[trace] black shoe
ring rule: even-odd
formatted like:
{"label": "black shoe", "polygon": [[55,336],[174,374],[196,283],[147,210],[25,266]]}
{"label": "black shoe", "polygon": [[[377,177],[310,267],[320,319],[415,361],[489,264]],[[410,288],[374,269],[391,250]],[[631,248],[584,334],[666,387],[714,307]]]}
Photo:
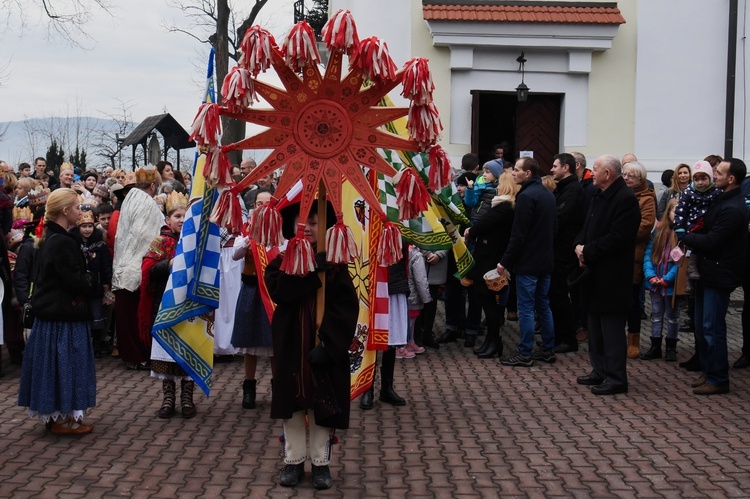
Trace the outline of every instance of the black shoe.
{"label": "black shoe", "polygon": [[425,336],[423,339],[421,347],[422,346],[426,348],[437,349],[439,349],[441,345],[437,342],[433,336]]}
{"label": "black shoe", "polygon": [[279,483],[283,486],[288,487],[293,487],[297,485],[304,475],[304,463],[293,465],[285,465],[283,469],[281,470]]}
{"label": "black shoe", "polygon": [[580,376],[577,378],[577,382],[579,385],[594,386],[602,384],[604,380],[598,377],[593,373],[591,373],[585,376]]}
{"label": "black shoe", "polygon": [[458,334],[457,330],[452,330],[446,329],[443,335],[437,338],[437,343],[442,344],[448,343],[456,341]]}
{"label": "black shoe", "polygon": [[500,363],[505,366],[518,367],[532,367],[534,363],[534,360],[532,356],[525,356],[517,351],[510,355],[511,356],[501,358]]}
{"label": "black shoe", "polygon": [[572,345],[565,343],[561,343],[557,345],[553,349],[555,353],[570,353],[577,352],[578,350],[578,344]]}
{"label": "black shoe", "polygon": [[546,350],[539,348],[532,353],[532,359],[536,360],[551,364],[555,362],[556,360],[555,352],[552,350]]}
{"label": "black shoe", "polygon": [[591,391],[594,395],[612,395],[616,394],[627,393],[628,389],[627,385],[612,385],[607,383],[603,383],[596,386],[592,386]]}
{"label": "black shoe", "polygon": [[690,372],[697,372],[702,370],[701,367],[699,358],[697,352],[687,361],[679,363],[679,367],[683,368]]}
{"label": "black shoe", "polygon": [[741,369],[745,368],[750,367],[750,357],[744,354],[733,364],[733,368],[737,369]]}
{"label": "black shoe", "polygon": [[503,347],[501,342],[494,340],[489,340],[489,343],[486,349],[478,353],[477,357],[482,359],[491,358],[498,356],[502,356],[502,351]]}
{"label": "black shoe", "polygon": [[251,409],[255,408],[256,404],[256,380],[247,380],[247,379],[243,381],[243,392],[242,407],[246,409]]}
{"label": "black shoe", "polygon": [[370,410],[373,408],[374,390],[371,386],[371,388],[365,392],[361,395],[359,405],[362,410]]}
{"label": "black shoe", "polygon": [[395,392],[392,386],[383,386],[380,393],[379,400],[382,402],[390,404],[396,406],[402,406],[406,405],[406,401]]}
{"label": "black shoe", "polygon": [[493,341],[490,337],[491,336],[486,336],[484,341],[483,341],[481,345],[473,349],[472,351],[475,355],[479,355],[483,353],[484,351],[488,350],[491,345]]}
{"label": "black shoe", "polygon": [[464,347],[468,348],[472,348],[475,346],[476,340],[476,334],[467,334],[465,338],[464,345]]}
{"label": "black shoe", "polygon": [[312,465],[312,472],[313,476],[312,480],[314,488],[319,489],[329,489],[332,485],[332,478],[330,473],[329,466],[318,466]]}

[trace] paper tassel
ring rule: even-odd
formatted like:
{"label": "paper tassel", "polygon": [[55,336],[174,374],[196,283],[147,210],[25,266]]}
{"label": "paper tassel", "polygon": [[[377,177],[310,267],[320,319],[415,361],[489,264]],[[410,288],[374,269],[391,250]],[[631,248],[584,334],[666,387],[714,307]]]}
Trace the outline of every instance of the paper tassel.
{"label": "paper tassel", "polygon": [[217,224],[226,229],[232,234],[239,234],[243,225],[241,206],[236,194],[230,188],[226,188],[221,194],[210,217],[210,222]]}
{"label": "paper tassel", "polygon": [[432,93],[435,88],[428,65],[428,60],[424,58],[413,58],[404,65],[405,71],[403,77],[403,90],[401,95],[410,100],[416,105],[423,105],[433,101]]}
{"label": "paper tassel", "polygon": [[407,127],[411,138],[417,141],[425,149],[435,143],[440,138],[443,128],[435,103],[431,102],[424,105],[412,105],[409,110],[408,116]]}
{"label": "paper tassel", "polygon": [[378,246],[378,252],[377,256],[381,266],[389,266],[398,262],[402,256],[402,248],[401,235],[396,224],[386,221],[383,228]]}
{"label": "paper tassel", "polygon": [[224,102],[231,112],[238,112],[251,106],[253,102],[258,100],[256,95],[252,78],[247,70],[236,65],[225,78],[222,85],[221,92]]}
{"label": "paper tassel", "polygon": [[205,103],[200,106],[190,130],[190,140],[194,140],[199,147],[211,146],[215,146],[219,144],[221,133],[220,106],[214,103]]}
{"label": "paper tassel", "polygon": [[304,225],[298,225],[297,234],[291,239],[288,242],[284,257],[280,269],[287,274],[299,276],[304,276],[315,270],[315,264],[312,246],[310,242],[304,235]]}
{"label": "paper tassel", "polygon": [[446,186],[450,184],[452,177],[452,170],[449,159],[445,151],[439,144],[430,148],[429,155],[429,161],[430,165],[429,174],[429,186],[430,190],[436,193],[440,191]]}
{"label": "paper tassel", "polygon": [[351,263],[358,257],[359,253],[357,245],[350,227],[344,224],[341,215],[337,215],[337,223],[332,227],[327,230],[326,239],[326,252],[328,261],[334,264],[347,264]]}
{"label": "paper tassel", "polygon": [[350,55],[354,52],[359,42],[356,26],[350,11],[341,9],[334,14],[326,23],[321,32],[323,40],[330,52],[336,51],[340,51]]}
{"label": "paper tassel", "polygon": [[206,181],[211,187],[220,186],[224,187],[233,184],[233,180],[231,174],[231,163],[227,155],[221,146],[210,149],[207,154],[203,174]]}
{"label": "paper tassel", "polygon": [[314,32],[310,25],[305,21],[301,21],[294,26],[290,32],[283,46],[283,53],[287,66],[296,72],[302,71],[307,67],[315,65],[319,63],[321,59],[317,47],[316,37]]}
{"label": "paper tassel", "polygon": [[249,233],[249,237],[262,246],[279,246],[283,244],[282,225],[282,218],[278,209],[273,205],[269,203],[259,208],[255,209],[251,217]]}
{"label": "paper tassel", "polygon": [[397,202],[399,209],[399,220],[408,220],[416,218],[420,216],[421,212],[428,208],[430,197],[422,182],[411,168],[405,167],[394,176],[393,181],[396,186],[397,194]]}
{"label": "paper tassel", "polygon": [[367,80],[380,84],[393,80],[396,76],[397,68],[389,54],[387,43],[375,37],[371,37],[361,41],[354,54],[349,65],[362,71],[363,75]]}
{"label": "paper tassel", "polygon": [[271,64],[273,50],[277,48],[275,39],[270,32],[256,25],[251,27],[246,31],[240,47],[242,54],[239,63],[242,67],[249,71],[252,77],[257,77],[261,71],[266,71]]}
{"label": "paper tassel", "polygon": [[37,239],[41,239],[42,238],[44,234],[45,224],[45,218],[41,217],[35,229],[34,234]]}

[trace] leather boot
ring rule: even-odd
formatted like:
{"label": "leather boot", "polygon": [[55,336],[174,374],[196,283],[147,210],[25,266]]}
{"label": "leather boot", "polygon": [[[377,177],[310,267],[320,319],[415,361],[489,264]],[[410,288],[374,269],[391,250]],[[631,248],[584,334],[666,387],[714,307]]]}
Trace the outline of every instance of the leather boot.
{"label": "leather boot", "polygon": [[394,391],[393,386],[395,363],[395,349],[390,348],[383,353],[381,369],[381,388],[379,400],[386,403],[396,406],[402,406],[406,404],[405,400],[402,398]]}
{"label": "leather boot", "polygon": [[677,360],[677,351],[676,351],[678,339],[674,338],[674,339],[667,338],[666,343],[665,360],[669,362],[673,362]]}
{"label": "leather boot", "polygon": [[158,417],[165,419],[170,418],[175,412],[176,390],[176,385],[174,380],[168,380],[164,379],[162,384],[163,396],[163,402],[161,407],[158,412]]}
{"label": "leather boot", "polygon": [[628,340],[627,359],[638,359],[640,356],[640,333],[628,333]]}
{"label": "leather boot", "polygon": [[370,386],[372,387],[361,395],[359,405],[362,410],[370,410],[373,408],[374,392],[374,387]]}
{"label": "leather boot", "polygon": [[242,407],[246,409],[254,409],[256,405],[256,380],[249,380],[247,379],[243,381],[243,392]]}
{"label": "leather boot", "polygon": [[651,337],[651,346],[647,352],[641,355],[641,360],[649,360],[658,359],[662,358],[662,351],[661,347],[662,343],[662,337]]}
{"label": "leather boot", "polygon": [[193,401],[193,395],[195,383],[191,380],[182,380],[181,385],[181,403],[182,417],[186,419],[193,418],[197,413],[195,405]]}

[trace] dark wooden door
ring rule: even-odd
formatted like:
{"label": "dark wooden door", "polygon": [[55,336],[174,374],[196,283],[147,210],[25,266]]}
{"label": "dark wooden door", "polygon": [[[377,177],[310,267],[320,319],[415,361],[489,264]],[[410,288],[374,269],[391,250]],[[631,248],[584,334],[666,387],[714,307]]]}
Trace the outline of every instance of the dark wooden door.
{"label": "dark wooden door", "polygon": [[560,117],[561,95],[550,95],[530,94],[526,103],[518,103],[516,110],[516,148],[519,155],[521,151],[532,151],[543,172],[548,173],[551,167],[554,155],[560,152],[559,142],[560,134]]}

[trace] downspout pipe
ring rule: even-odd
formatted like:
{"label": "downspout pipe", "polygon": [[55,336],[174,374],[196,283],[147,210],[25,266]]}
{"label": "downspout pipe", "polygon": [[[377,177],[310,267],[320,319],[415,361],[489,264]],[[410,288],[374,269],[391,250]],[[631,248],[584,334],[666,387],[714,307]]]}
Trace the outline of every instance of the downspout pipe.
{"label": "downspout pipe", "polygon": [[727,64],[726,99],[725,122],[725,137],[724,158],[729,158],[733,157],[734,121],[735,117],[735,93],[736,71],[737,43],[738,17],[738,0],[729,0],[728,39]]}

